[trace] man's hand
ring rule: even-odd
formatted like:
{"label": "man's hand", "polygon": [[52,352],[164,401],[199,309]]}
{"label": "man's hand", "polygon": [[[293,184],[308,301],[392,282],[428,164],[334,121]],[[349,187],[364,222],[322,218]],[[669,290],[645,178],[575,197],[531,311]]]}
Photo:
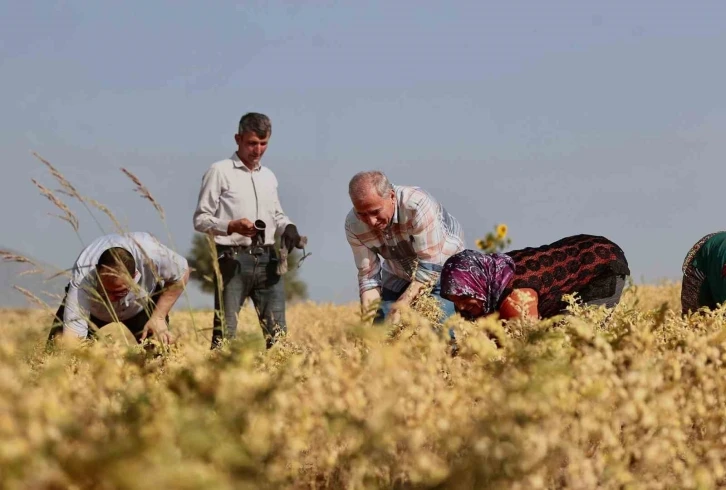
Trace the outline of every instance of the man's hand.
{"label": "man's hand", "polygon": [[388,315],[388,320],[394,325],[398,325],[401,321],[401,315],[400,311],[401,305],[394,303],[391,308]]}
{"label": "man's hand", "polygon": [[380,288],[374,288],[363,292],[361,296],[361,313],[364,321],[370,321],[376,316],[378,305],[378,303],[381,299],[381,292]]}
{"label": "man's hand", "polygon": [[288,224],[281,236],[281,244],[287,249],[288,253],[295,247],[300,249],[303,248],[301,237],[298,232],[296,226],[292,224]]}
{"label": "man's hand", "polygon": [[237,233],[244,236],[250,237],[254,237],[256,233],[256,230],[253,223],[249,220],[245,218],[234,220],[229,222],[227,232],[229,236],[233,233]]}
{"label": "man's hand", "polygon": [[165,345],[174,343],[175,340],[173,335],[168,329],[168,327],[164,318],[153,315],[145,325],[140,338],[142,341],[147,338],[149,332],[152,332],[155,338]]}

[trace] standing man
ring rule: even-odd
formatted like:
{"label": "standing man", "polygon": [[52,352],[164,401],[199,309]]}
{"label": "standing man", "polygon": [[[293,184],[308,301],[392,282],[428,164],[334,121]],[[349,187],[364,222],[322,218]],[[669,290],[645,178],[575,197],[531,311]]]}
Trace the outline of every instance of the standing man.
{"label": "standing man", "polygon": [[399,320],[401,306],[410,304],[425,284],[436,283],[431,293],[439,300],[445,319],[455,312],[453,303],[440,297],[439,275],[447,258],[465,248],[462,227],[444,208],[425,191],[417,187],[393,186],[381,171],[369,171],[356,174],[349,183],[349,195],[354,206],[347,216],[345,225],[347,240],[351,247],[357,268],[361,305],[365,315],[370,310],[372,303],[381,300],[374,322],[378,323],[387,318],[396,324]]}
{"label": "standing man", "polygon": [[[223,283],[221,302],[219,293],[215,293],[215,315],[213,323],[212,348],[218,347],[223,339],[235,339],[239,312],[245,298],[250,297],[253,301],[268,349],[274,344],[278,337],[286,333],[284,280],[277,272],[279,258],[274,248],[276,236],[280,236],[282,245],[289,253],[294,247],[302,248],[302,241],[296,227],[284,213],[278,195],[278,182],[273,172],[260,164],[271,135],[271,122],[267,116],[257,113],[249,113],[242,116],[235,139],[238,149],[231,157],[212,164],[203,177],[196,210],[193,217],[194,230],[214,235],[217,251],[217,259]],[[215,274],[215,290],[219,288]]]}
{"label": "standing man", "polygon": [[93,241],[81,252],[74,265],[70,282],[66,288],[66,295],[55,316],[48,340],[50,346],[58,335],[92,339],[96,333],[89,328],[89,322],[99,328],[109,323],[122,322],[139,342],[151,334],[163,343],[172,343],[174,339],[168,328],[169,312],[180,296],[189,279],[189,268],[186,259],[162,244],[153,236],[143,231],[102,236]]}

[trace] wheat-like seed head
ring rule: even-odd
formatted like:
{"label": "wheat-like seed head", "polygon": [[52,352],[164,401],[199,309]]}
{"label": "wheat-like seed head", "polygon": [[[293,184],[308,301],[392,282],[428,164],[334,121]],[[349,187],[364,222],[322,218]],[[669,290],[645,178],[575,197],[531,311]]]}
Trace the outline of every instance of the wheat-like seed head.
{"label": "wheat-like seed head", "polygon": [[48,161],[35,152],[32,152],[33,156],[34,156],[44,164],[50,171],[54,178],[61,184],[62,188],[59,192],[75,198],[82,202],[84,199],[72,184]]}
{"label": "wheat-like seed head", "polygon": [[77,218],[74,214],[52,191],[41,184],[34,179],[31,179],[34,185],[40,190],[41,194],[45,197],[64,213],[63,215],[53,215],[69,223],[73,228],[77,233],[79,229],[79,222]]}
{"label": "wheat-like seed head", "polygon": [[83,198],[90,204],[104,213],[112,222],[118,233],[123,233],[124,229],[113,213],[104,205],[95,199],[88,197]]}
{"label": "wheat-like seed head", "polygon": [[13,288],[20,292],[34,304],[44,309],[48,309],[50,308],[48,304],[33,293],[25,288],[14,284]]}
{"label": "wheat-like seed head", "polygon": [[0,250],[0,257],[2,257],[4,261],[9,262],[26,263],[31,265],[37,268],[38,264],[32,260],[24,256],[17,254],[11,252],[6,250]]}
{"label": "wheat-like seed head", "polygon": [[157,202],[151,194],[147,187],[140,181],[141,180],[128,170],[124,168],[121,168],[122,172],[129,177],[136,186],[135,191],[139,193],[142,197],[150,201],[164,220],[165,214],[163,209],[161,205]]}

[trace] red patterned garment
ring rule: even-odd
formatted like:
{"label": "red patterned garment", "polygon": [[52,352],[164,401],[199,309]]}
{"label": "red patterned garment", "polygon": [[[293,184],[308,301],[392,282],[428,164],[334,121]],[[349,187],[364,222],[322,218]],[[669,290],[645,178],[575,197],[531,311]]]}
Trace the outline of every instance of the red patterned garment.
{"label": "red patterned garment", "polygon": [[583,302],[605,298],[615,293],[617,276],[625,277],[631,275],[624,251],[616,244],[604,237],[582,234],[565,238],[547,245],[506,252],[515,262],[515,273],[510,283],[501,296],[500,303],[515,289],[530,288],[538,292],[538,307],[541,318],[546,318],[559,314],[567,305],[562,299],[563,295],[577,292]]}

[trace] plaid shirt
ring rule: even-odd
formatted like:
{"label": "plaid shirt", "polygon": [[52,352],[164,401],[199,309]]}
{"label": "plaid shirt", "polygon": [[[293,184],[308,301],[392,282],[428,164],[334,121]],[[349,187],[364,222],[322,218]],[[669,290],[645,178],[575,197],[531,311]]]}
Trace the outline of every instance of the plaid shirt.
{"label": "plaid shirt", "polygon": [[[464,249],[463,231],[457,220],[426,192],[420,188],[404,186],[394,186],[396,198],[396,207],[392,221],[388,228],[382,232],[372,229],[358,218],[354,209],[349,212],[345,225],[347,240],[351,247],[358,272],[359,289],[361,294],[368,290],[381,287],[397,292],[403,291],[413,280],[424,283],[437,280],[443,265],[450,256]],[[381,257],[385,259],[381,264]]]}

